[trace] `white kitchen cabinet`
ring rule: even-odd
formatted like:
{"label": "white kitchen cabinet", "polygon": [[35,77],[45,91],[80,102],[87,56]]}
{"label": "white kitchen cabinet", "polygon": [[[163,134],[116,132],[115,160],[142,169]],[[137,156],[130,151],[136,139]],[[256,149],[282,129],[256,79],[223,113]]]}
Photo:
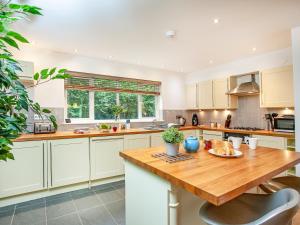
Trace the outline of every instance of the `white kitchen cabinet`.
{"label": "white kitchen cabinet", "polygon": [[125,135],[124,138],[124,150],[128,150],[141,149],[148,148],[151,146],[150,141],[150,135],[148,134],[136,134],[134,135]]}
{"label": "white kitchen cabinet", "polygon": [[154,133],[150,135],[151,147],[156,147],[163,146],[165,143],[163,139],[162,138],[162,132],[158,132],[160,133]]}
{"label": "white kitchen cabinet", "polygon": [[48,142],[49,149],[48,154],[48,161],[49,169],[48,167],[49,174],[48,183],[48,187],[56,187],[78,183],[90,180],[89,179],[89,138],[78,138],[74,139],[54,140]]}
{"label": "white kitchen cabinet", "polygon": [[287,139],[283,137],[264,136],[261,135],[254,135],[252,136],[258,139],[258,146],[273,148],[275,148],[285,150],[287,149]]}
{"label": "white kitchen cabinet", "polygon": [[184,138],[186,138],[190,136],[192,136],[196,137],[197,136],[196,131],[197,130],[184,130],[186,131],[182,131],[184,135]]}
{"label": "white kitchen cabinet", "polygon": [[262,71],[260,77],[261,93],[260,103],[262,108],[288,107],[294,107],[293,71],[292,65],[283,67],[267,70]]}
{"label": "white kitchen cabinet", "polygon": [[213,82],[212,80],[208,80],[206,81],[202,81],[198,83],[198,105],[199,109],[212,109],[213,107]]}
{"label": "white kitchen cabinet", "polygon": [[123,159],[119,156],[119,152],[123,151],[124,145],[124,140],[123,136],[113,136],[109,137],[103,137],[91,138],[90,146],[91,156],[91,178],[92,180],[110,177],[116,176],[124,174],[124,164]]}
{"label": "white kitchen cabinet", "polygon": [[203,133],[203,139],[206,140],[218,140],[222,141],[223,139],[223,133],[218,131],[216,131],[204,130]]}
{"label": "white kitchen cabinet", "polygon": [[237,100],[238,102],[237,96],[227,95],[228,90],[229,91],[236,86],[236,79],[232,78],[222,78],[224,79],[219,79],[213,80],[213,108],[216,109],[232,109],[237,108]]}
{"label": "white kitchen cabinet", "polygon": [[186,105],[187,109],[198,109],[198,93],[197,88],[198,90],[198,85],[196,84],[190,84],[186,85]]}
{"label": "white kitchen cabinet", "polygon": [[0,162],[0,198],[41,190],[46,188],[46,147],[45,142],[41,141],[30,141],[26,142],[14,142],[12,153],[14,154],[15,160],[9,160],[5,163],[4,161]]}

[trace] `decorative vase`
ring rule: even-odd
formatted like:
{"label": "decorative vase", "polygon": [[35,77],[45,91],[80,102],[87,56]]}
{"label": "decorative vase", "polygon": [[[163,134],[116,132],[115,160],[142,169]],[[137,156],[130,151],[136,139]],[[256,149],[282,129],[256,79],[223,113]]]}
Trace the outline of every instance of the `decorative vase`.
{"label": "decorative vase", "polygon": [[166,143],[166,154],[169,156],[177,156],[177,155],[179,151],[179,144]]}

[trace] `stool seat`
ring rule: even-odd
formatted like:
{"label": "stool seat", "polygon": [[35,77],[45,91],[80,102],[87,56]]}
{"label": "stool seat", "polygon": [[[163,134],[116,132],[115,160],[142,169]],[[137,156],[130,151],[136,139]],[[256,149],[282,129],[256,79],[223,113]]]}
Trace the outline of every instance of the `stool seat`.
{"label": "stool seat", "polygon": [[220,206],[215,206],[208,202],[203,205],[200,210],[200,216],[203,221],[210,225],[289,225],[292,223],[292,219],[298,210],[299,195],[298,192],[289,188],[269,195],[255,194],[244,194]]}
{"label": "stool seat", "polygon": [[260,185],[260,187],[264,192],[269,193],[273,193],[278,191],[284,188],[290,188],[294,189],[300,193],[300,177],[292,176],[285,176],[283,177],[279,177],[273,178],[270,182],[266,183]]}

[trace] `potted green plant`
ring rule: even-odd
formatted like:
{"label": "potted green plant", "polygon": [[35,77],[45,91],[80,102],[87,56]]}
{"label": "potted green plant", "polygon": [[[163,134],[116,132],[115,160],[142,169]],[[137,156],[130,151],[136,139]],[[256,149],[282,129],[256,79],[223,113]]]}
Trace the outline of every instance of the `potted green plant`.
{"label": "potted green plant", "polygon": [[97,126],[100,131],[103,132],[109,132],[111,128],[111,126],[107,124],[98,124],[98,126]]}
{"label": "potted green plant", "polygon": [[166,151],[167,155],[171,156],[175,156],[178,154],[179,148],[179,144],[184,141],[184,136],[182,132],[181,132],[176,128],[172,127],[163,132],[162,137],[166,144]]}
{"label": "potted green plant", "polygon": [[116,121],[119,121],[120,119],[121,112],[122,113],[126,112],[125,111],[124,107],[120,105],[113,105],[112,108],[112,112],[114,116]]}

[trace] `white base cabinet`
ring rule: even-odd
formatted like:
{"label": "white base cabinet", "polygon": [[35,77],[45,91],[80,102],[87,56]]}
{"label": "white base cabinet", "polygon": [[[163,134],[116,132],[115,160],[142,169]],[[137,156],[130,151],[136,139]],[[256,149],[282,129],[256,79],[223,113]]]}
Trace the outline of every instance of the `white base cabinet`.
{"label": "white base cabinet", "polygon": [[151,147],[156,147],[163,146],[165,143],[163,139],[162,138],[162,132],[158,132],[160,133],[155,133],[151,134],[150,138],[151,140]]}
{"label": "white base cabinet", "polygon": [[134,135],[125,135],[124,138],[124,150],[130,150],[141,149],[148,148],[151,146],[150,143],[150,135],[148,134],[136,134]]}
{"label": "white base cabinet", "polygon": [[92,180],[116,176],[124,174],[124,164],[123,159],[119,156],[119,152],[123,151],[124,145],[124,140],[123,136],[119,137],[107,137],[91,138],[90,146],[91,156],[91,178]]}
{"label": "white base cabinet", "polygon": [[287,139],[282,137],[263,136],[260,135],[254,135],[252,136],[258,139],[258,146],[266,147],[271,148],[275,148],[285,150],[287,149]]}
{"label": "white base cabinet", "polygon": [[6,162],[2,161],[0,163],[0,198],[4,197],[42,190],[42,189],[46,188],[46,172],[47,170],[45,161],[46,155],[46,147],[44,141],[30,141],[28,142],[15,142],[13,148],[12,153],[14,154],[15,160],[10,160]]}
{"label": "white base cabinet", "polygon": [[203,133],[203,139],[206,140],[218,140],[222,141],[223,139],[223,133],[218,131],[214,131],[204,130]]}
{"label": "white base cabinet", "polygon": [[48,159],[49,165],[48,172],[49,170],[48,186],[50,188],[73,184],[83,182],[89,180],[89,138],[78,138],[76,139],[70,139],[50,141],[49,144]]}

